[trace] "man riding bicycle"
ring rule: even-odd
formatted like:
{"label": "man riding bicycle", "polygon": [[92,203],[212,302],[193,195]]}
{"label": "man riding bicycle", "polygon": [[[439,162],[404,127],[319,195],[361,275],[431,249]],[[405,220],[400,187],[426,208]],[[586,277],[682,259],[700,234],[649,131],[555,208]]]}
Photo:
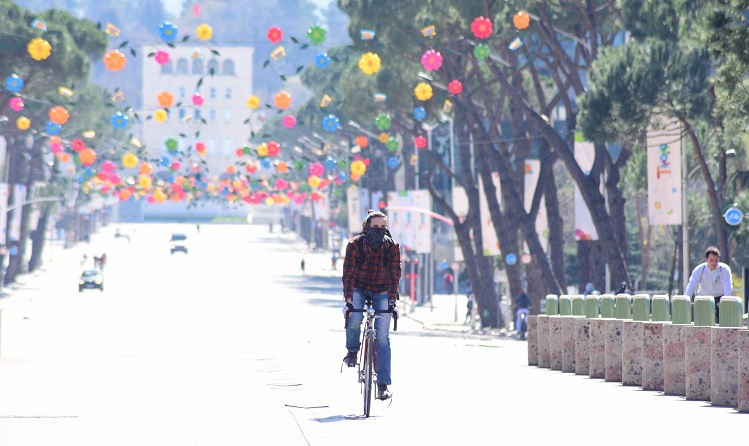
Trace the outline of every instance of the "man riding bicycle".
{"label": "man riding bicycle", "polygon": [[[346,248],[342,277],[344,298],[346,305],[344,311],[364,308],[365,298],[371,299],[374,310],[395,310],[401,274],[400,245],[390,237],[387,227],[387,217],[381,211],[369,210],[366,218],[362,223],[362,233],[350,240]],[[383,314],[375,321],[377,358],[376,366],[378,389],[378,399],[385,400],[390,398],[391,394],[387,387],[391,382],[391,352],[389,340],[390,314]],[[346,343],[347,353],[343,360],[348,367],[356,366],[358,352],[361,342],[361,327],[364,313],[351,313],[346,333]]]}

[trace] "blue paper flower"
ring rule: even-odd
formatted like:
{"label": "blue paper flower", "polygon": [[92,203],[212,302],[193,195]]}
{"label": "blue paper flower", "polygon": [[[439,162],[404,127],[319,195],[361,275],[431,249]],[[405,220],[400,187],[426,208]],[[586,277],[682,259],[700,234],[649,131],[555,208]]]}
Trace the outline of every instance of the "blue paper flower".
{"label": "blue paper flower", "polygon": [[6,80],[6,86],[8,91],[15,93],[19,92],[24,86],[24,81],[20,77],[15,74],[11,74]]}
{"label": "blue paper flower", "polygon": [[414,108],[413,114],[414,118],[418,121],[422,121],[426,116],[426,111],[424,107],[418,106]]}
{"label": "blue paper flower", "polygon": [[390,157],[387,163],[389,168],[393,169],[397,168],[399,165],[399,161],[397,157]]}
{"label": "blue paper flower", "polygon": [[320,68],[324,68],[328,67],[331,61],[330,57],[325,53],[321,53],[316,56],[315,61],[316,66]]}
{"label": "blue paper flower", "polygon": [[178,30],[177,26],[168,21],[164,21],[159,27],[159,34],[161,39],[166,43],[172,43],[176,41]]}
{"label": "blue paper flower", "polygon": [[260,160],[260,164],[262,168],[266,169],[270,169],[272,166],[272,165],[271,161],[267,158],[263,158]]}
{"label": "blue paper flower", "polygon": [[171,161],[169,157],[165,156],[162,156],[159,162],[160,165],[164,167],[168,167],[171,165]]}
{"label": "blue paper flower", "polygon": [[127,126],[129,120],[128,116],[118,111],[112,115],[111,123],[114,128],[118,130],[124,130]]}
{"label": "blue paper flower", "polygon": [[324,130],[329,132],[333,132],[337,130],[340,126],[340,121],[337,116],[333,114],[329,114],[323,118],[322,123]]}
{"label": "blue paper flower", "polygon": [[325,159],[324,164],[325,168],[329,170],[332,170],[336,168],[337,164],[337,160],[336,160],[330,156]]}
{"label": "blue paper flower", "polygon": [[46,128],[46,133],[53,136],[58,135],[61,130],[61,125],[50,121],[50,122],[47,123]]}

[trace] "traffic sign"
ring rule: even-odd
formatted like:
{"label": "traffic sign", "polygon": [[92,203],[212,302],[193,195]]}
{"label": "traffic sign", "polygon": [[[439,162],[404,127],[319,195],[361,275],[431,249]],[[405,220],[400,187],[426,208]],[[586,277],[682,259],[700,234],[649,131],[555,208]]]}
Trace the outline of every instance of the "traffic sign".
{"label": "traffic sign", "polygon": [[728,208],[724,215],[725,222],[730,225],[735,226],[741,223],[742,219],[743,221],[744,214],[742,210],[735,206],[731,206],[733,207]]}
{"label": "traffic sign", "polygon": [[505,260],[508,265],[514,265],[517,261],[517,257],[514,253],[510,253],[509,255],[508,253],[505,259]]}

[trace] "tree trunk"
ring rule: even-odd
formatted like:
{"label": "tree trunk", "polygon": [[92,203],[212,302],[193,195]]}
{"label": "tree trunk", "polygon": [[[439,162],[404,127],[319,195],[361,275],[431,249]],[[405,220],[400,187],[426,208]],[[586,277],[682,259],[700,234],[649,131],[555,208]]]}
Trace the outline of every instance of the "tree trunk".
{"label": "tree trunk", "polygon": [[28,266],[29,272],[35,271],[42,263],[42,257],[45,246],[45,231],[53,206],[49,205],[44,205],[39,219],[36,230],[32,231],[31,236],[32,246],[32,250]]}

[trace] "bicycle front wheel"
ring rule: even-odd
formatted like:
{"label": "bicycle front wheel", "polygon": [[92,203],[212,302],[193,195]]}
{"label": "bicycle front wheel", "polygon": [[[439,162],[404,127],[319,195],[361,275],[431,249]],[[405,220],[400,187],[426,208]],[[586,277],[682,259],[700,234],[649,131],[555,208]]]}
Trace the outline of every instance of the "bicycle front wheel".
{"label": "bicycle front wheel", "polygon": [[364,416],[369,418],[370,414],[372,395],[374,383],[373,384],[374,364],[374,336],[368,335],[365,345],[364,360],[365,379],[364,382]]}

